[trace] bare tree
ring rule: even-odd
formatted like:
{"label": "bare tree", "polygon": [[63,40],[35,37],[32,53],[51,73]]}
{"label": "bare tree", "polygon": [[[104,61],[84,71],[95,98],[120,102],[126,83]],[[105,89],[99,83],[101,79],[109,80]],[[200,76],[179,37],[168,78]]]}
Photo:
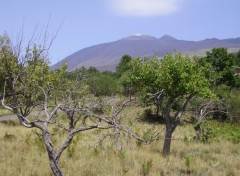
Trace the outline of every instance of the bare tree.
{"label": "bare tree", "polygon": [[197,114],[196,115],[197,124],[196,122],[195,126],[196,136],[196,140],[198,140],[198,142],[201,138],[201,125],[204,120],[206,120],[207,117],[212,116],[215,114],[221,115],[222,114],[227,115],[228,113],[227,107],[225,103],[219,98],[218,98],[214,100],[209,100],[203,103],[200,107]]}
{"label": "bare tree", "polygon": [[[50,95],[42,88],[41,88],[44,95],[45,99],[42,103],[38,105],[38,108],[43,109],[43,115],[35,117],[34,120],[29,120],[28,117],[30,114],[26,116],[20,112],[14,107],[10,105],[6,105],[4,96],[3,95],[2,104],[3,106],[13,112],[17,115],[19,120],[25,127],[32,128],[36,128],[40,129],[48,155],[50,166],[54,175],[64,175],[58,165],[60,157],[63,152],[71,143],[75,135],[80,132],[93,129],[112,129],[108,134],[116,138],[120,137],[122,132],[129,134],[132,137],[138,140],[146,143],[153,140],[157,139],[158,133],[155,134],[152,138],[147,141],[136,135],[128,128],[129,127],[120,121],[122,120],[118,118],[120,113],[129,101],[125,101],[121,106],[117,108],[112,104],[107,103],[108,105],[112,105],[112,110],[111,115],[107,116],[103,114],[99,114],[93,113],[94,109],[101,105],[97,104],[90,105],[92,104],[79,105],[79,100],[74,100],[70,93],[70,95],[62,97],[66,99],[61,102],[55,102],[54,106],[49,104],[50,98],[49,100]],[[52,126],[56,127],[66,132],[67,136],[60,147],[55,148],[51,138],[54,133],[50,130]]]}
{"label": "bare tree", "polygon": [[[2,93],[0,98],[2,106],[17,115],[19,122],[24,126],[28,128],[36,128],[40,130],[49,159],[51,169],[54,175],[59,176],[63,175],[58,163],[61,156],[64,151],[71,143],[75,135],[80,132],[95,129],[110,130],[109,136],[120,137],[122,132],[129,134],[132,137],[143,142],[148,142],[157,139],[158,133],[152,136],[152,138],[147,141],[137,136],[123,123],[119,117],[119,115],[129,101],[126,101],[117,106],[112,99],[107,101],[96,102],[88,93],[85,85],[78,82],[70,82],[63,77],[66,67],[53,71],[51,71],[48,65],[45,61],[49,47],[32,45],[30,41],[23,56],[21,54],[21,50],[19,46],[17,50],[13,46],[7,36],[5,36],[0,38],[0,70],[4,84],[1,85]],[[63,143],[57,148],[52,141],[53,132],[52,127],[58,128],[66,133],[67,137],[63,139]],[[112,110],[109,116],[108,116],[103,113],[94,113],[98,107],[112,106]],[[35,111],[42,112],[41,115],[33,115]]]}

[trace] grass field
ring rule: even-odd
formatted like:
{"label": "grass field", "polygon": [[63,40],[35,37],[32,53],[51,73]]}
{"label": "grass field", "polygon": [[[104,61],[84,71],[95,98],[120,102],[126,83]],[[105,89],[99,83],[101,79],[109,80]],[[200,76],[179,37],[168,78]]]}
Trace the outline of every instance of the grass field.
{"label": "grass field", "polygon": [[[240,175],[240,139],[238,142],[240,132],[231,132],[221,135],[222,131],[229,129],[239,130],[239,125],[235,125],[212,122],[207,127],[213,126],[213,134],[207,143],[197,142],[193,140],[194,135],[194,129],[192,124],[184,124],[178,127],[174,133],[172,142],[171,155],[167,157],[163,157],[161,153],[163,142],[162,138],[148,145],[140,144],[134,140],[117,147],[109,140],[97,147],[93,147],[98,138],[107,132],[96,130],[79,133],[69,148],[64,153],[60,160],[60,165],[63,171],[66,176],[116,176],[120,175],[135,176],[143,175],[164,176],[194,175],[195,176],[235,176]],[[41,140],[37,134],[37,130],[24,128],[16,122],[9,123],[0,123],[0,175],[8,176],[45,176],[52,175],[50,169],[46,152]],[[138,134],[142,135],[146,129],[151,128],[152,124],[140,121],[136,118],[142,115],[142,108],[126,108],[122,115],[131,128]],[[54,136],[54,143],[59,144],[61,139],[66,135],[60,132]],[[159,131],[165,127],[161,124],[156,124],[156,127]],[[164,132],[161,135],[163,138]]]}
{"label": "grass field", "polygon": [[0,116],[7,115],[13,114],[11,113],[13,112],[8,111],[10,110],[4,109],[0,106]]}

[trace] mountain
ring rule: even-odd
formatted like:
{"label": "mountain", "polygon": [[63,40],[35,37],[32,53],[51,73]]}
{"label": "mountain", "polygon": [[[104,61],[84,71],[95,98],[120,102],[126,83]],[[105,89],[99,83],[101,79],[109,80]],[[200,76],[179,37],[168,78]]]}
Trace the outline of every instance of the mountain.
{"label": "mountain", "polygon": [[64,62],[68,62],[68,70],[70,71],[74,70],[83,66],[88,67],[92,66],[98,69],[103,71],[108,70],[114,70],[116,66],[119,62],[121,57],[125,54],[132,56],[133,58],[138,57],[143,57],[147,56],[150,57],[154,56],[161,57],[169,52],[173,52],[176,50],[182,53],[188,53],[192,54],[199,53],[205,53],[206,50],[211,50],[211,48],[218,47],[234,48],[239,49],[240,47],[240,38],[225,39],[221,40],[215,38],[198,41],[191,41],[179,40],[169,35],[165,35],[160,38],[155,37],[147,35],[134,35],[113,42],[105,43],[85,48],[78,51],[67,57],[61,61],[56,64],[52,66],[53,69],[61,66]]}

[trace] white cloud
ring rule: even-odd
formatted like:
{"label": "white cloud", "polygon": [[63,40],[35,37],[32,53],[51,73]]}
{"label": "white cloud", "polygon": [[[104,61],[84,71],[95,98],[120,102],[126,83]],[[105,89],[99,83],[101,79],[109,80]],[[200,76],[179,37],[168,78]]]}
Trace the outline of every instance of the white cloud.
{"label": "white cloud", "polygon": [[180,2],[184,1],[182,0],[108,0],[109,7],[110,7],[112,11],[118,15],[125,16],[162,16],[170,14],[176,12],[178,9],[179,11]]}

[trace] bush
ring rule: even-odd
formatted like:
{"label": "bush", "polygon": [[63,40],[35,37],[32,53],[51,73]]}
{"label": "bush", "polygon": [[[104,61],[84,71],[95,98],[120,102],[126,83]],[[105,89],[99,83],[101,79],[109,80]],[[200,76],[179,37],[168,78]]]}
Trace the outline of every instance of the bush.
{"label": "bush", "polygon": [[240,122],[240,107],[239,109],[240,105],[240,90],[232,90],[230,93],[228,98],[227,99],[227,104],[229,107],[228,109],[230,117],[232,122]]}
{"label": "bush", "polygon": [[208,143],[215,139],[225,139],[230,141],[236,144],[239,143],[240,143],[240,131],[239,124],[217,122],[215,121],[208,121],[202,125],[202,130],[201,141],[205,143]]}

